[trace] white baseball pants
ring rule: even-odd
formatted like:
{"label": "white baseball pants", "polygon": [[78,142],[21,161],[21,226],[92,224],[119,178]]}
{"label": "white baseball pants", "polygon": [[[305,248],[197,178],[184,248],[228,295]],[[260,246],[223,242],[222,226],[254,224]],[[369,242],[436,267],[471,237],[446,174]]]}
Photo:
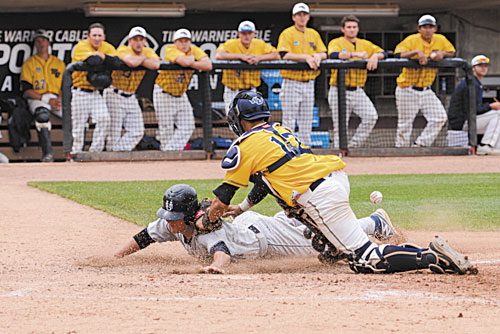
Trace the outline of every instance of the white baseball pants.
{"label": "white baseball pants", "polygon": [[422,112],[427,121],[427,125],[423,130],[420,135],[415,141],[415,144],[419,146],[431,146],[443,126],[447,120],[447,114],[441,102],[432,90],[428,89],[421,91],[417,91],[410,87],[406,88],[400,88],[399,85],[396,89],[396,104],[398,112],[398,121],[395,147],[410,147],[410,138],[413,127],[413,122],[419,110]]}
{"label": "white baseball pants", "polygon": [[342,170],[331,172],[320,185],[313,192],[309,189],[305,192],[297,199],[297,203],[302,206],[311,218],[317,223],[317,227],[334,246],[341,251],[348,253],[353,252],[361,247],[369,240],[367,235],[363,230],[349,204],[350,186],[346,173]]}
{"label": "white baseball pants", "polygon": [[[110,131],[107,143],[107,151],[132,151],[140,141],[144,134],[144,125],[142,111],[135,95],[125,96],[120,94],[131,94],[119,91],[115,92],[112,86],[104,90],[104,96],[109,110],[111,122],[110,123]],[[125,131],[122,137],[122,127]]]}
{"label": "white baseball pants", "polygon": [[82,151],[84,146],[84,136],[85,126],[90,116],[95,124],[93,135],[92,143],[89,149],[90,152],[101,152],[104,148],[105,140],[108,132],[110,121],[110,116],[103,96],[96,90],[92,92],[86,92],[82,91],[77,88],[73,88],[72,93],[71,109],[72,125],[72,132],[73,140],[72,153],[77,153]]}
{"label": "white baseball pants", "polygon": [[[369,136],[378,119],[378,114],[372,102],[361,87],[359,87],[354,91],[346,91],[346,129],[348,124],[351,113],[353,112],[360,117],[361,121],[355,133],[350,140],[348,144],[349,147],[360,147]],[[338,102],[338,90],[337,86],[329,86],[328,102],[332,112],[332,117],[334,133],[334,147],[339,147],[339,135]]]}
{"label": "white baseball pants", "polygon": [[296,122],[297,122],[299,128],[297,134],[299,138],[305,145],[310,146],[311,144],[311,138],[313,114],[314,102],[314,80],[303,82],[287,79],[283,79],[280,95],[283,115],[282,122],[282,126],[286,127],[294,131]]}
{"label": "white baseball pants", "polygon": [[481,141],[482,145],[490,145],[495,148],[500,149],[500,110],[491,110],[487,112],[476,117],[476,129],[478,134],[483,134],[483,137]]}
{"label": "white baseball pants", "polygon": [[193,109],[185,92],[180,98],[163,92],[159,86],[155,85],[153,93],[153,98],[158,124],[158,138],[161,144],[160,148],[162,151],[177,150],[183,150],[190,138],[195,128],[195,122],[193,113]]}

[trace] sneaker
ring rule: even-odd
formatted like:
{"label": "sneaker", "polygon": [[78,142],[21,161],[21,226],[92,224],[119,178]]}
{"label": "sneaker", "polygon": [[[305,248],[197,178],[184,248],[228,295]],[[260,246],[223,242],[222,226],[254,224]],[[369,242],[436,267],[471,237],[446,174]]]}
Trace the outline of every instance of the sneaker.
{"label": "sneaker", "polygon": [[500,150],[499,150],[488,145],[478,145],[476,152],[477,155],[500,155]]}
{"label": "sneaker", "polygon": [[389,239],[394,236],[397,232],[392,224],[388,214],[384,209],[378,209],[370,216],[375,222],[375,228],[373,236],[378,240],[382,241]]}
{"label": "sneaker", "polygon": [[49,153],[45,155],[41,158],[41,162],[54,162],[55,159],[54,158],[53,154]]}
{"label": "sneaker", "polygon": [[439,266],[442,270],[433,270],[433,268],[430,268],[432,271],[440,273],[453,273],[464,274],[468,272],[473,274],[477,274],[478,270],[472,266],[471,262],[468,260],[467,256],[465,256],[452,249],[447,242],[447,241],[437,236],[429,243],[429,248],[437,254],[439,258]]}

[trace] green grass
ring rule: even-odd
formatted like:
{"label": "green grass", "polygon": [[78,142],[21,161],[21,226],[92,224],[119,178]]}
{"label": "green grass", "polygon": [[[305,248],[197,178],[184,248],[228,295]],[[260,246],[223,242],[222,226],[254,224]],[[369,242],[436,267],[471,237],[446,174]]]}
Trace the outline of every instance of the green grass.
{"label": "green grass", "polygon": [[[366,216],[379,207],[386,209],[395,223],[407,229],[450,230],[491,230],[500,228],[500,173],[489,174],[438,174],[416,175],[380,175],[350,176],[351,190],[351,206],[358,217]],[[141,181],[119,182],[28,182],[29,185],[61,196],[106,212],[112,215],[144,226],[155,219],[156,210],[160,207],[164,190],[177,183],[187,183],[196,188],[200,197],[213,197],[212,190],[219,184],[220,180],[185,180],[183,181]],[[254,208],[258,212],[270,215],[280,210],[270,195],[269,195],[265,200]],[[374,189],[383,192],[384,201],[376,206],[369,201],[369,195]],[[248,191],[239,190],[232,203],[240,203]]]}

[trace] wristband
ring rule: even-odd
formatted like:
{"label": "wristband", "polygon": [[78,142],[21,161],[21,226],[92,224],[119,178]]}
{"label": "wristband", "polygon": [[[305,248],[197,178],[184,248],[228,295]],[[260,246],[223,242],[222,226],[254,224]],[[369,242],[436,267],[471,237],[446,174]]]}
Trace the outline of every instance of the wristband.
{"label": "wristband", "polygon": [[253,206],[247,198],[245,198],[242,203],[239,204],[240,209],[244,212],[248,210]]}
{"label": "wristband", "polygon": [[42,95],[42,96],[40,100],[45,103],[48,104],[49,104],[49,102],[51,98],[51,96],[47,94],[46,94]]}

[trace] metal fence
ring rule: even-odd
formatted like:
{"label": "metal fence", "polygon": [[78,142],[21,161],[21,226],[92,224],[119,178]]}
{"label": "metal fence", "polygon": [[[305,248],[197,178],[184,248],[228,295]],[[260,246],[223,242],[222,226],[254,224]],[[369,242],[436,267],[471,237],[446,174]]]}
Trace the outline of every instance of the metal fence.
{"label": "metal fence", "polygon": [[[305,62],[283,61],[265,61],[251,65],[237,61],[213,61],[213,70],[209,72],[196,71],[192,79],[187,94],[197,122],[190,138],[191,149],[200,149],[211,155],[215,149],[227,147],[235,137],[229,130],[224,118],[229,98],[243,88],[250,88],[260,91],[268,102],[272,115],[271,121],[285,122],[300,135],[305,132],[313,148],[374,155],[383,154],[407,154],[419,150],[425,155],[429,147],[396,147],[399,130],[401,102],[396,100],[396,78],[403,68],[409,69],[406,76],[432,71],[436,77],[427,87],[414,87],[410,93],[414,93],[419,103],[425,100],[424,95],[434,95],[446,110],[449,97],[460,80],[466,78],[469,95],[468,145],[475,146],[477,142],[475,119],[476,110],[472,70],[465,60],[458,58],[451,58],[421,66],[416,60],[400,59],[388,59],[379,61],[377,71],[369,71],[365,79],[366,60],[326,60],[322,62],[318,76],[307,82],[300,82],[298,87],[293,87],[279,74],[282,70],[305,71],[310,70]],[[73,141],[71,109],[72,87],[72,72],[94,69],[81,62],[68,65],[64,74],[62,91],[63,107],[63,141],[64,151],[70,153]],[[141,85],[143,117],[146,137],[157,137],[157,129],[158,105],[152,103],[155,73],[149,73]],[[409,139],[413,144],[427,124],[435,118],[433,114],[420,111],[411,123]],[[431,143],[433,151],[446,153],[449,148],[447,140],[447,123],[445,123]],[[189,70],[172,63],[161,61],[160,70],[183,77]],[[295,114],[294,123],[284,119],[287,109],[304,106],[305,110]],[[125,67],[114,69],[128,71],[145,70]],[[312,96],[302,93],[312,88]],[[359,134],[361,129],[369,129],[369,133]],[[467,151],[467,144],[462,146],[461,154]],[[287,101],[283,93],[287,88],[289,93]],[[369,122],[363,123],[365,114]],[[293,94],[295,88],[299,90],[297,94]],[[355,101],[362,95],[361,102]],[[374,116],[372,108],[377,111]]]}

